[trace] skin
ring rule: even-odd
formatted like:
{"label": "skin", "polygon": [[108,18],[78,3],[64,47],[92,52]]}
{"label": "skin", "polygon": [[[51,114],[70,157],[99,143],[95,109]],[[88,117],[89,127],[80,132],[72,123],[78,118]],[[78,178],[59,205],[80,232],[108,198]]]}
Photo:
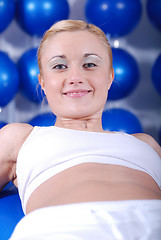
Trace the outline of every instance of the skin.
{"label": "skin", "polygon": [[[69,127],[79,129],[84,129],[84,124],[89,131],[102,131],[101,115],[106,102],[108,90],[110,87],[114,76],[113,69],[110,69],[109,64],[110,59],[107,50],[102,41],[93,34],[86,31],[78,31],[76,32],[64,32],[58,34],[48,42],[47,51],[43,50],[42,65],[42,76],[39,76],[39,80],[47,96],[48,102],[53,112],[56,114],[57,118],[56,126],[65,127]],[[80,90],[84,90],[84,94],[79,93],[75,93]],[[68,91],[74,92],[69,95]]]}
{"label": "skin", "polygon": [[[102,113],[107,97],[108,91],[114,78],[113,69],[110,69],[110,61],[107,49],[101,40],[93,34],[86,31],[79,31],[75,32],[65,32],[59,33],[48,41],[47,46],[44,47],[42,58],[42,75],[39,75],[39,81],[46,94],[51,109],[57,116],[56,126],[64,128],[68,128],[85,131],[103,132],[101,120]],[[68,203],[88,201],[109,201],[135,199],[161,199],[161,192],[158,186],[151,176],[143,172],[125,167],[105,164],[93,163],[85,163],[70,168],[52,177],[42,184],[32,193],[27,205],[27,213],[41,207]],[[0,190],[11,180],[17,185],[16,178],[16,164],[18,153],[24,142],[34,127],[27,124],[18,124],[14,123],[6,126],[0,130],[0,144],[1,148],[0,161]],[[161,156],[161,149],[157,142],[150,136],[146,134],[134,134],[134,136],[150,145]]]}

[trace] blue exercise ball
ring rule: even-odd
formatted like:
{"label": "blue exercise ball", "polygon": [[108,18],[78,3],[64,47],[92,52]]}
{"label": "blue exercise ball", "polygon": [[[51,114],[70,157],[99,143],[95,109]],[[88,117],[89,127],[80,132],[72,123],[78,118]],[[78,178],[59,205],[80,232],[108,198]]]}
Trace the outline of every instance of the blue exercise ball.
{"label": "blue exercise ball", "polygon": [[42,36],[45,31],[55,22],[60,20],[67,19],[69,14],[69,8],[68,1],[66,0],[17,0],[16,11],[16,19],[20,27],[29,34],[32,35]]}
{"label": "blue exercise ball", "polygon": [[143,132],[142,126],[140,122],[136,116],[130,112],[126,110],[117,108],[115,109],[116,108],[108,110],[107,110],[103,112],[102,119],[102,125],[104,130],[109,131],[115,131],[124,132],[130,134]]}
{"label": "blue exercise ball", "polygon": [[155,88],[157,92],[161,95],[161,53],[156,60],[152,68],[152,81]]}
{"label": "blue exercise ball", "polygon": [[115,77],[114,75],[114,80],[109,91],[108,98],[110,100],[116,100],[124,98],[130,95],[134,90],[137,86],[139,81],[140,74],[139,72],[139,68],[137,63],[133,56],[132,56],[126,51],[122,49],[114,48],[112,48],[113,58],[113,63],[114,71]]}
{"label": "blue exercise ball", "polygon": [[6,125],[7,125],[7,122],[1,121],[0,122],[0,129]]}
{"label": "blue exercise ball", "polygon": [[17,224],[22,218],[24,215],[21,204],[17,189],[13,184],[11,181],[0,193],[0,238],[1,240],[5,240],[9,239],[14,229]]}
{"label": "blue exercise ball", "polygon": [[37,61],[37,50],[36,48],[32,48],[24,53],[21,57],[18,62],[18,66],[20,77],[20,87],[21,91],[26,98],[31,101],[35,103],[41,103],[44,97],[44,93],[39,83],[38,79],[39,69]]}
{"label": "blue exercise ball", "polygon": [[56,121],[56,116],[52,113],[42,113],[44,114],[40,114],[35,117],[29,121],[29,125],[30,124],[33,126],[54,126]]}
{"label": "blue exercise ball", "polygon": [[15,1],[13,0],[0,0],[0,32],[2,32],[6,29],[13,19],[14,18],[15,10]]}
{"label": "blue exercise ball", "polygon": [[149,19],[153,25],[154,26],[160,31],[161,31],[161,0],[147,0],[147,14],[149,18]]}
{"label": "blue exercise ball", "polygon": [[87,0],[85,8],[85,14],[87,19],[89,23],[92,23],[101,28],[106,34],[108,33],[112,37],[117,37],[125,35],[131,32],[136,26],[140,20],[141,19],[142,11],[142,4],[140,0]]}
{"label": "blue exercise ball", "polygon": [[12,61],[5,53],[1,52],[0,53],[0,107],[3,107],[7,105],[13,98],[17,92],[19,88],[19,76],[18,72],[17,67]]}

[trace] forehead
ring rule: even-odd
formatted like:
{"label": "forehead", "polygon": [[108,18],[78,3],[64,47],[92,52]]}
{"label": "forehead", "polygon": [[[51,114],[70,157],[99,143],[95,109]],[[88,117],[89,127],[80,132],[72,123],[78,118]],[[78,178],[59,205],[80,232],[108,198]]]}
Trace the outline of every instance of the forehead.
{"label": "forehead", "polygon": [[72,54],[88,52],[93,52],[99,54],[107,54],[108,51],[103,40],[93,33],[86,31],[76,31],[74,32],[62,32],[58,33],[54,36],[47,40],[47,41],[44,47],[43,55],[50,57],[54,54],[54,55],[61,54]]}

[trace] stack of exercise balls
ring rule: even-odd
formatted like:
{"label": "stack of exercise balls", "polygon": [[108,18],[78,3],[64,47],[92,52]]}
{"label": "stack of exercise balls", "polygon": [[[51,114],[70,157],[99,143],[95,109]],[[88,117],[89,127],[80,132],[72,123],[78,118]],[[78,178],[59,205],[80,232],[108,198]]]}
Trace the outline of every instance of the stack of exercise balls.
{"label": "stack of exercise balls", "polygon": [[[44,32],[55,22],[69,17],[69,7],[68,0],[0,0],[0,34],[6,30],[15,18],[16,23],[24,33],[34,38],[41,38]],[[34,104],[40,104],[45,97],[44,93],[39,84],[38,77],[39,71],[37,61],[37,49],[35,46],[24,51],[16,63],[15,63],[7,53],[0,51],[0,108],[6,107],[14,98],[19,91],[25,99]],[[121,38],[133,32],[139,24],[142,16],[143,8],[141,0],[86,0],[84,10],[86,19],[89,23],[93,23],[98,26],[111,38]],[[140,80],[140,71],[138,63],[133,55],[126,50],[121,48],[112,48],[113,56],[113,62],[115,77],[108,95],[108,101],[115,102],[126,98],[133,94],[137,88]],[[0,239],[5,240],[9,238],[16,224],[24,215],[21,206],[17,190],[10,182],[0,194]],[[122,108],[115,107],[110,109],[104,110],[102,118],[103,128],[110,131],[122,131],[128,133],[144,132],[141,122],[134,113]],[[146,11],[150,23],[157,31],[161,31],[161,0],[146,0]],[[151,73],[151,77],[154,88],[159,95],[161,95],[161,53],[156,59],[153,65]],[[57,117],[51,113],[43,113],[37,115],[28,122],[34,126],[47,126],[54,125]],[[0,121],[0,128],[6,125],[7,121]],[[161,131],[160,129],[159,138],[161,144]]]}

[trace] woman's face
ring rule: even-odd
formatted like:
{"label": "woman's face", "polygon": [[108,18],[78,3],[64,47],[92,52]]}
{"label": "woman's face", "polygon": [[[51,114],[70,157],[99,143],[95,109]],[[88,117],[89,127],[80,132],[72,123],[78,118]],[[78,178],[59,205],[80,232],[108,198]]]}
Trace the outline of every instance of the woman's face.
{"label": "woman's face", "polygon": [[64,32],[58,33],[48,41],[42,52],[41,65],[42,63],[42,76],[39,76],[40,82],[46,94],[50,108],[58,118],[64,118],[73,119],[93,117],[98,115],[101,115],[107,98],[107,94],[113,79],[113,70],[110,69],[110,59],[107,48],[104,44],[103,41],[93,34],[87,31],[77,31],[75,32]]}

